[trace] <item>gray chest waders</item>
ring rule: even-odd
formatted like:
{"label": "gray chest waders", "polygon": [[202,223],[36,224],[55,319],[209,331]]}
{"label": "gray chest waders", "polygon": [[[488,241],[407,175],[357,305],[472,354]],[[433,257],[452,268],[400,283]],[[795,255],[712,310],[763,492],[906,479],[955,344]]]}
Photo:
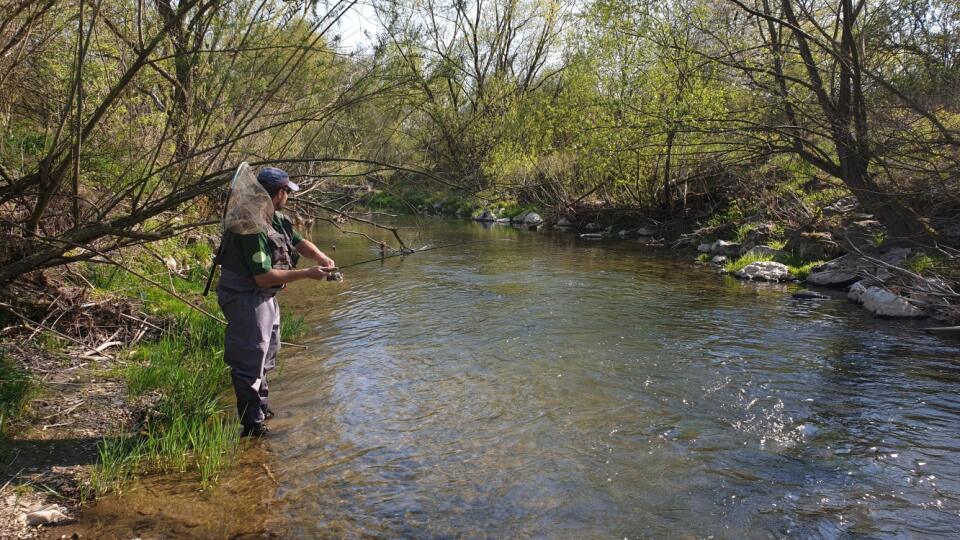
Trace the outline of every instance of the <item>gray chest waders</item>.
{"label": "gray chest waders", "polygon": [[[231,377],[237,401],[238,414],[242,425],[253,425],[262,423],[267,409],[269,391],[265,374],[275,367],[280,344],[280,320],[278,303],[275,297],[282,287],[260,288],[252,277],[242,275],[222,267],[217,292],[218,302],[227,321],[224,350],[224,360],[231,370]],[[283,234],[284,243],[279,245],[271,239],[270,245],[275,268],[291,269],[291,245],[287,236]]]}

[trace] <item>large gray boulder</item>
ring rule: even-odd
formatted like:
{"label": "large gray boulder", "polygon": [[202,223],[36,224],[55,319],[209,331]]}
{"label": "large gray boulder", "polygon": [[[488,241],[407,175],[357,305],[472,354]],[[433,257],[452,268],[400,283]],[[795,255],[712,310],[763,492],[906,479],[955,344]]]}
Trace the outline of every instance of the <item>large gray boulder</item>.
{"label": "large gray boulder", "polygon": [[753,224],[751,229],[744,236],[741,241],[743,250],[748,250],[755,246],[765,244],[771,240],[776,232],[776,226],[771,223],[760,223],[758,224]]}
{"label": "large gray boulder", "polygon": [[790,280],[791,276],[789,272],[789,268],[784,264],[772,261],[759,261],[751,263],[734,273],[736,277],[743,279],[777,282]]}
{"label": "large gray boulder", "polygon": [[822,286],[837,287],[844,287],[866,278],[871,278],[882,281],[888,279],[893,275],[888,267],[901,265],[911,253],[910,248],[895,248],[881,254],[873,251],[863,255],[857,254],[849,254],[825,263],[821,270],[812,273],[807,277],[807,282]]}
{"label": "large gray boulder", "polygon": [[833,238],[831,234],[826,232],[803,232],[795,231],[790,233],[784,250],[797,254],[800,257],[809,260],[823,260],[833,258],[841,253],[840,245]]}
{"label": "large gray boulder", "polygon": [[530,211],[522,214],[522,219],[521,223],[528,225],[538,225],[543,223],[543,220],[541,216],[535,212]]}

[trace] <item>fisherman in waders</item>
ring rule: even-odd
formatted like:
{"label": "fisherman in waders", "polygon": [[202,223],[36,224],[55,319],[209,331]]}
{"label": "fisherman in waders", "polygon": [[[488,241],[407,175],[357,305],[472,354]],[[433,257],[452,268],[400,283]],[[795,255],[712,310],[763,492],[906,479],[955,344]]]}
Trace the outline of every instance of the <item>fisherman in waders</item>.
{"label": "fisherman in waders", "polygon": [[[263,422],[274,415],[268,406],[267,372],[275,367],[280,342],[279,331],[280,325],[278,305],[275,295],[290,282],[307,278],[322,280],[335,270],[335,263],[312,243],[295,232],[290,221],[278,212],[284,207],[290,193],[299,189],[284,170],[269,167],[261,170],[256,179],[270,197],[273,205],[272,230],[251,234],[237,234],[226,231],[220,256],[221,276],[217,289],[218,302],[228,322],[225,337],[224,360],[230,367],[242,429],[241,436],[263,437],[268,431]],[[301,269],[294,269],[300,256],[315,260],[319,266]]]}

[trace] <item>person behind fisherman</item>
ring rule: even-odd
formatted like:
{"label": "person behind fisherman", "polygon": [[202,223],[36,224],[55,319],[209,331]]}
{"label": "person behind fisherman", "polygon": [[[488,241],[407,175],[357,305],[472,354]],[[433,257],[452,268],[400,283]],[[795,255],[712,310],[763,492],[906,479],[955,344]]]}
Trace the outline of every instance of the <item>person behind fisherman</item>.
{"label": "person behind fisherman", "polygon": [[[221,276],[217,289],[218,302],[227,320],[223,361],[230,367],[242,429],[241,436],[261,437],[268,432],[263,422],[274,415],[268,405],[267,372],[274,368],[279,347],[279,309],[275,295],[289,283],[306,278],[322,280],[335,270],[335,263],[312,243],[295,232],[289,219],[278,212],[284,208],[290,193],[299,190],[299,186],[290,181],[288,173],[278,168],[266,167],[259,172],[257,180],[270,196],[273,204],[272,230],[253,234],[236,234],[229,231],[225,232],[220,260]],[[295,269],[300,256],[315,260],[318,265],[300,269]]]}

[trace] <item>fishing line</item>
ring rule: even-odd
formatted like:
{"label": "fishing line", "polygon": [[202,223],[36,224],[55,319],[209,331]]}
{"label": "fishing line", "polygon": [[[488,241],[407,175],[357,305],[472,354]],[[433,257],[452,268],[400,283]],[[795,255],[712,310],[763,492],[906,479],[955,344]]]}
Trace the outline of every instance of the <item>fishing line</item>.
{"label": "fishing line", "polygon": [[380,261],[396,257],[403,257],[428,251],[456,246],[464,246],[474,244],[491,242],[494,240],[488,239],[468,242],[459,242],[439,245],[437,246],[427,246],[414,250],[402,250],[399,252],[388,255],[383,255],[373,258],[357,262],[342,266],[336,267],[335,272],[373,262]]}

